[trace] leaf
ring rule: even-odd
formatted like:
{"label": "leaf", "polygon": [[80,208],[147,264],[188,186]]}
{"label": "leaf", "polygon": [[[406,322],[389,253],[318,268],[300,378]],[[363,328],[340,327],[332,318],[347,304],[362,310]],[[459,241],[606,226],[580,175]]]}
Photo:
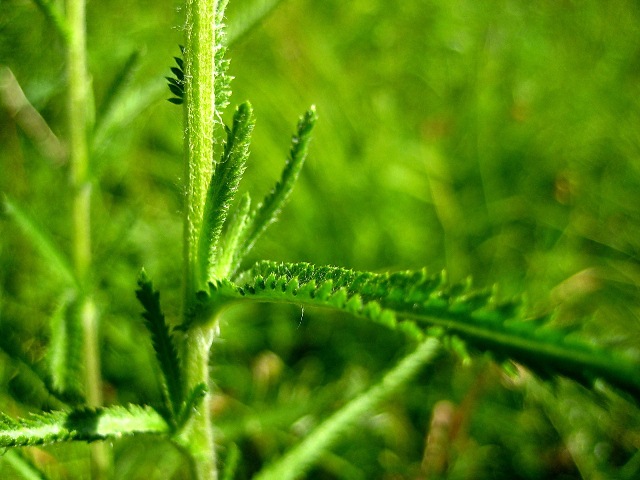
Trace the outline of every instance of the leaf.
{"label": "leaf", "polygon": [[227,217],[230,205],[238,188],[239,183],[246,168],[246,162],[249,155],[250,138],[255,124],[251,107],[249,103],[239,105],[234,115],[232,128],[228,133],[227,139],[221,160],[215,164],[215,169],[208,188],[204,212],[198,255],[201,274],[201,281],[204,285],[210,280],[216,279],[218,275],[226,273],[218,271],[216,263],[220,248],[219,243],[222,228]]}
{"label": "leaf", "polygon": [[[185,90],[185,85],[184,62],[182,58],[178,57],[173,57],[178,67],[171,67],[170,70],[176,77],[165,77],[168,83],[169,90],[176,96],[169,99],[169,102],[176,104],[182,104],[184,100]],[[181,53],[184,54],[184,48],[180,46]]]}
{"label": "leaf", "polygon": [[0,412],[0,447],[7,447],[40,445],[78,440],[83,441],[103,440],[107,438],[116,438],[135,433],[167,433],[169,429],[168,425],[162,417],[152,407],[132,405],[126,407],[118,406],[93,409],[77,409],[69,411],[58,411],[36,415],[23,419],[15,420]]}
{"label": "leaf", "polygon": [[12,217],[15,222],[32,244],[40,253],[48,263],[49,266],[65,280],[68,285],[78,288],[79,283],[74,273],[68,258],[53,241],[45,230],[39,225],[14,203],[6,197],[4,199],[4,209],[7,214]]}
{"label": "leaf", "polygon": [[182,427],[191,417],[191,416],[196,410],[198,402],[202,399],[209,389],[205,383],[199,383],[191,389],[179,413],[177,421],[177,428]]}
{"label": "leaf", "polygon": [[253,0],[250,5],[246,6],[243,5],[242,10],[235,15],[231,24],[228,30],[228,44],[230,45],[235,43],[241,39],[250,32],[274,11],[282,2],[282,0]]}
{"label": "leaf", "polygon": [[228,277],[232,269],[234,258],[240,245],[242,235],[250,219],[250,213],[251,201],[250,196],[247,192],[240,200],[235,212],[229,223],[225,234],[222,239],[222,243],[219,254],[215,265],[216,271],[214,276],[218,278],[224,278]]}
{"label": "leaf", "polygon": [[68,294],[60,300],[50,320],[50,340],[47,355],[47,360],[51,382],[51,387],[60,397],[75,402],[82,400],[82,377],[81,373],[83,369],[83,331],[80,311],[82,300]]}
{"label": "leaf", "polygon": [[[381,274],[358,272],[336,267],[316,267],[307,263],[280,264],[272,262],[259,262],[250,270],[240,275],[237,282],[243,286],[235,286],[230,282],[218,286],[217,297],[244,298],[270,302],[285,302],[326,307],[341,310],[400,330],[417,339],[433,333],[432,327],[438,327],[445,333],[457,336],[470,348],[491,353],[497,361],[509,360],[521,363],[540,375],[563,375],[588,384],[600,378],[638,397],[640,393],[639,359],[622,351],[614,351],[577,337],[570,331],[555,327],[543,320],[526,318],[518,302],[498,300],[492,290],[470,290],[470,283],[450,285],[442,273],[430,275],[424,270]],[[455,350],[460,351],[460,345],[454,342]]]}
{"label": "leaf", "polygon": [[136,296],[146,311],[142,313],[147,328],[150,332],[153,346],[163,378],[165,406],[171,420],[175,419],[180,409],[182,402],[182,382],[179,361],[174,341],[161,309],[159,298],[159,292],[153,290],[153,285],[143,269],[139,277],[138,284],[139,288],[136,292]]}
{"label": "leaf", "polygon": [[54,1],[48,0],[33,0],[36,5],[38,6],[45,16],[52,24],[56,29],[59,35],[68,43],[70,35],[69,32],[69,27],[66,19],[61,9],[57,7]]}
{"label": "leaf", "polygon": [[111,112],[119,108],[119,103],[124,102],[127,89],[129,88],[135,72],[139,66],[142,54],[140,50],[134,50],[128,57],[117,73],[112,82],[109,86],[96,115],[95,129],[100,129],[101,123],[109,116]]}
{"label": "leaf", "polygon": [[[215,72],[214,76],[215,108],[216,112],[222,112],[227,108],[231,94],[231,80],[234,78],[228,75],[229,61],[226,57],[227,45],[227,37],[226,26],[224,23],[224,16],[228,0],[220,0],[217,4],[216,19],[216,27],[214,33],[215,37],[214,42],[215,47],[214,62],[214,66]],[[222,125],[222,121],[219,117],[218,124]]]}
{"label": "leaf", "polygon": [[317,118],[315,107],[313,105],[299,120],[296,133],[292,138],[289,156],[286,163],[280,180],[271,191],[252,213],[243,233],[241,246],[237,251],[234,261],[233,270],[237,269],[241,261],[252,248],[257,240],[272,223],[276,221],[282,208],[288,199],[298,178],[306,157],[312,130]]}
{"label": "leaf", "polygon": [[352,400],[332,415],[309,434],[296,446],[288,451],[284,456],[270,465],[253,478],[259,480],[291,480],[304,477],[304,473],[335,443],[343,437],[350,428],[383,401],[411,380],[423,367],[434,359],[439,347],[439,342],[432,338],[418,345],[415,351],[404,358],[375,385]]}
{"label": "leaf", "polygon": [[37,466],[20,451],[15,449],[4,452],[2,455],[2,459],[9,464],[16,472],[20,474],[23,480],[47,480],[47,476],[37,468]]}

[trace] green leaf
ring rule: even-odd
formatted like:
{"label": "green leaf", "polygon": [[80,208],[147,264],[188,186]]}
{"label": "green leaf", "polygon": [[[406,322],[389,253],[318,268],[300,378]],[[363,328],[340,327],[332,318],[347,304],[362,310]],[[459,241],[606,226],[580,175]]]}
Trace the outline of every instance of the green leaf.
{"label": "green leaf", "polygon": [[67,294],[59,302],[50,320],[50,340],[47,355],[52,390],[63,398],[75,402],[82,400],[82,377],[81,373],[83,369],[83,329],[81,323],[81,313],[79,312],[82,302],[73,295]]}
{"label": "green leaf", "polygon": [[251,200],[250,196],[247,192],[240,200],[239,204],[227,227],[226,232],[222,239],[222,244],[215,265],[215,278],[226,278],[231,272],[234,258],[236,255],[242,239],[242,235],[250,219],[250,214]]}
{"label": "green leaf", "polygon": [[228,133],[227,139],[221,160],[217,163],[208,188],[200,239],[199,244],[199,264],[201,272],[201,281],[204,286],[210,280],[216,279],[219,274],[223,274],[227,272],[219,272],[216,263],[220,248],[219,244],[222,228],[227,217],[229,209],[245,169],[249,151],[250,140],[254,125],[253,113],[249,102],[239,105],[234,115],[232,128]]}
{"label": "green leaf", "polygon": [[126,92],[130,85],[136,70],[139,66],[141,57],[141,50],[134,50],[128,57],[117,73],[107,90],[99,108],[96,114],[96,120],[94,128],[99,129],[101,124],[111,111],[118,109],[118,103],[124,99]]}
{"label": "green leaf", "polygon": [[[636,396],[640,396],[640,362],[637,357],[622,351],[616,351],[579,338],[572,331],[555,327],[544,319],[527,319],[518,302],[500,302],[492,290],[472,290],[469,283],[449,285],[444,274],[429,275],[425,270],[381,274],[358,272],[336,267],[316,267],[307,263],[283,264],[260,262],[250,270],[238,276],[241,287],[236,286],[234,291],[231,283],[218,285],[217,296],[321,306],[345,311],[403,331],[407,334],[418,339],[433,333],[432,327],[440,327],[444,333],[452,334],[465,341],[468,347],[493,354],[497,361],[509,360],[521,363],[542,376],[561,374],[588,384],[600,378]],[[454,342],[455,350],[460,351],[460,346]]]}
{"label": "green leaf", "polygon": [[4,210],[15,222],[32,244],[40,253],[48,263],[48,265],[66,281],[68,285],[78,288],[79,283],[74,273],[69,260],[59,247],[55,244],[46,231],[21,209],[6,197],[4,199]]}
{"label": "green leaf", "polygon": [[227,449],[228,451],[225,460],[224,464],[224,468],[222,476],[222,480],[234,480],[240,460],[241,455],[238,447],[235,443],[231,443]]}
{"label": "green leaf", "polygon": [[127,407],[117,406],[105,408],[89,409],[79,409],[68,411],[58,411],[31,416],[26,419],[15,420],[0,412],[0,447],[7,447],[39,445],[78,440],[85,441],[103,440],[109,438],[116,438],[126,435],[137,433],[165,433],[169,432],[169,426],[158,412],[149,407],[132,405]]}
{"label": "green leaf", "polygon": [[415,351],[404,358],[375,385],[352,400],[326,420],[304,438],[301,443],[291,449],[281,458],[259,473],[255,478],[261,480],[283,480],[303,478],[306,471],[335,443],[345,435],[347,431],[382,402],[411,380],[423,367],[434,359],[438,351],[439,343],[436,339],[431,338],[418,345]]}
{"label": "green leaf", "polygon": [[233,44],[241,39],[258,25],[276,9],[282,2],[282,0],[253,0],[249,5],[243,4],[242,9],[233,17],[233,21],[228,29],[228,45]]}
{"label": "green leaf", "polygon": [[[215,73],[214,76],[215,108],[216,112],[222,112],[227,108],[231,94],[231,83],[232,77],[228,75],[229,61],[226,57],[227,47],[227,39],[226,26],[224,22],[224,16],[228,0],[219,0],[217,4],[216,19],[216,27],[214,33],[215,37],[214,42],[215,47],[214,62]],[[222,125],[222,120],[218,118],[218,123]]]}
{"label": "green leaf", "polygon": [[242,246],[237,251],[234,261],[233,270],[237,269],[242,260],[255,244],[257,240],[272,223],[276,221],[281,210],[288,199],[298,178],[307,155],[308,145],[311,138],[311,132],[317,119],[315,107],[313,105],[299,120],[296,133],[292,138],[289,155],[280,180],[271,191],[252,213],[243,233]]}
{"label": "green leaf", "polygon": [[2,459],[10,465],[16,472],[20,474],[23,480],[47,480],[47,476],[37,468],[32,461],[25,457],[21,451],[16,449],[10,450],[3,452]]}
{"label": "green leaf", "polygon": [[165,406],[169,416],[168,420],[173,421],[180,410],[182,402],[182,382],[179,361],[174,341],[161,309],[158,291],[154,291],[152,282],[142,269],[138,282],[139,287],[136,291],[136,296],[146,311],[141,314],[145,320],[145,324],[150,332],[153,346],[163,378]]}
{"label": "green leaf", "polygon": [[185,424],[196,410],[198,403],[208,391],[208,386],[204,383],[199,383],[189,392],[182,407],[177,420],[177,427],[180,428]]}
{"label": "green leaf", "polygon": [[[184,62],[181,57],[173,57],[178,67],[172,67],[171,70],[175,77],[165,77],[168,82],[168,86],[170,90],[176,97],[168,99],[170,102],[178,105],[183,104],[185,92],[185,85]],[[184,48],[180,46],[181,53],[184,53]]]}
{"label": "green leaf", "polygon": [[45,16],[55,28],[64,41],[69,41],[69,29],[67,21],[63,13],[60,8],[59,9],[53,0],[33,0],[36,5],[38,6]]}

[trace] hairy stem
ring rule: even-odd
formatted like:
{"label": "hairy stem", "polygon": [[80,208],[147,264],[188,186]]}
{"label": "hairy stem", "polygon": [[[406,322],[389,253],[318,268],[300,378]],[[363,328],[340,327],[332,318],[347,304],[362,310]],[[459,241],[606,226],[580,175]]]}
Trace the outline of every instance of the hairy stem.
{"label": "hairy stem", "polygon": [[[194,478],[198,480],[217,479],[217,474],[212,425],[209,405],[211,395],[208,390],[195,406],[195,411],[192,415],[177,439],[178,443],[190,454],[193,465]],[[214,329],[207,325],[198,325],[189,329],[184,335],[181,354],[183,371],[185,376],[186,389],[187,393],[202,384],[209,385],[209,361],[210,351],[214,336]]]}
{"label": "hairy stem", "polygon": [[218,0],[187,0],[186,30],[185,71],[186,88],[185,93],[185,148],[186,160],[185,183],[184,258],[184,297],[185,307],[189,307],[197,288],[198,269],[197,253],[208,184],[212,174],[213,136],[216,112],[214,82],[215,78],[215,19]]}
{"label": "hairy stem", "polygon": [[[217,115],[215,103],[215,73],[216,29],[217,0],[187,0],[186,9],[185,90],[185,151],[186,152],[183,263],[183,321],[189,325],[195,310],[196,293],[200,286],[197,280],[203,276],[199,270],[198,247],[208,186],[213,170],[213,140],[215,119]],[[194,474],[198,480],[217,479],[213,433],[208,405],[211,394],[206,393],[196,406],[196,410],[179,436],[178,441],[189,454],[194,465]],[[209,385],[209,354],[214,335],[214,326],[210,323],[195,322],[194,326],[185,332],[182,351],[183,373],[185,380],[185,392],[189,392],[199,384]]]}
{"label": "hairy stem", "polygon": [[[89,107],[91,99],[90,90],[90,80],[87,67],[85,13],[85,0],[67,0],[66,5],[66,12],[69,28],[68,33],[67,60],[69,92],[68,112],[69,116],[70,165],[71,171],[73,240],[72,245],[73,267],[81,289],[81,312],[85,363],[84,380],[88,406],[97,407],[102,404],[98,327],[99,318],[87,287],[91,264],[91,184],[89,166],[88,134],[91,120]],[[94,478],[106,478],[109,464],[107,451],[104,445],[96,445],[92,452],[92,469]]]}

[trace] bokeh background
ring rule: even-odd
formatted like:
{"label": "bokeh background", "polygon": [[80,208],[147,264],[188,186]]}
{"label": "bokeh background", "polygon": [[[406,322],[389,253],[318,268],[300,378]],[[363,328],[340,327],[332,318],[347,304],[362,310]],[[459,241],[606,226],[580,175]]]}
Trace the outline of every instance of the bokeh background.
{"label": "bokeh background", "polygon": [[[298,115],[315,103],[320,117],[303,175],[281,218],[252,253],[251,258],[338,265],[361,270],[446,269],[453,282],[472,276],[476,285],[497,285],[504,298],[524,294],[530,311],[543,314],[555,309],[554,322],[576,326],[588,339],[636,351],[640,340],[639,296],[640,274],[640,6],[633,0],[487,0],[326,1],[286,0],[252,27],[251,17],[274,2],[232,0],[228,12],[233,104],[251,100],[257,119],[250,163],[241,189],[259,200],[278,178]],[[167,102],[166,76],[183,40],[183,8],[177,0],[93,2],[88,3],[87,32],[97,122],[92,154],[94,274],[102,325],[102,364],[108,403],[156,402],[159,394],[150,344],[133,294],[138,271],[144,266],[160,290],[167,317],[178,319],[181,251],[182,126],[180,108]],[[363,419],[307,477],[320,479],[411,478],[636,478],[640,473],[640,417],[634,405],[615,395],[605,400],[570,382],[558,381],[553,396],[533,380],[509,379],[488,357],[472,355],[473,362],[446,355],[408,389]],[[221,334],[212,358],[221,459],[234,443],[243,456],[237,478],[247,478],[381,375],[411,348],[401,335],[351,317],[296,307],[254,306],[232,310],[221,321]],[[70,241],[70,193],[64,152],[66,135],[64,51],[56,33],[32,1],[2,0],[0,7],[0,64],[4,78],[0,122],[0,190],[27,211],[66,249]],[[47,343],[49,319],[63,293],[58,276],[8,219],[0,220],[0,332],[34,362],[42,362]],[[135,438],[114,442],[115,478],[188,478],[181,454],[156,438]],[[48,406],[46,394],[24,387],[20,366],[3,350],[0,365],[0,406],[13,415]],[[27,450],[55,478],[86,478],[85,445]],[[7,68],[60,142],[44,141],[11,112]],[[115,109],[104,111],[111,84],[133,53],[137,66]],[[435,411],[451,422],[442,453],[425,452],[426,438],[439,432],[431,423]],[[1,458],[2,478],[22,478]]]}

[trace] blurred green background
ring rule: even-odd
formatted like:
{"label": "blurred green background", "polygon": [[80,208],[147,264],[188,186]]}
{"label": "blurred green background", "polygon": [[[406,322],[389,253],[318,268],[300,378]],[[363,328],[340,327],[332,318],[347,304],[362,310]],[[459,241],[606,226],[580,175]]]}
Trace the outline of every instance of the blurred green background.
{"label": "blurred green background", "polygon": [[[577,325],[594,341],[637,351],[640,338],[639,300],[640,270],[640,7],[636,1],[407,0],[398,3],[379,0],[287,0],[230,46],[233,104],[250,99],[257,119],[250,163],[241,188],[258,200],[278,178],[297,117],[313,103],[320,116],[303,176],[281,218],[252,253],[253,258],[338,265],[361,270],[446,269],[454,281],[471,275],[479,286],[497,284],[505,297],[525,292],[531,310],[540,314],[558,308],[554,322]],[[144,265],[159,289],[167,316],[175,319],[178,313],[181,252],[182,125],[180,108],[169,103],[165,79],[183,41],[181,1],[88,2],[88,45],[96,111],[100,116],[110,85],[132,52],[140,52],[138,67],[121,102],[97,125],[91,165],[94,175],[93,235],[96,294],[102,319],[103,365],[107,402],[155,402],[159,396],[150,347],[133,293],[138,270]],[[472,363],[445,356],[410,389],[361,422],[307,478],[636,478],[640,473],[640,417],[634,407],[617,397],[595,402],[583,388],[561,381],[553,399],[541,389],[508,380],[488,359],[475,356]],[[295,307],[256,306],[233,310],[223,319],[212,362],[218,392],[215,409],[223,458],[232,441],[240,447],[243,461],[237,477],[245,479],[385,371],[410,348],[402,336],[349,317]],[[70,242],[69,183],[64,159],[12,114],[5,84],[0,115],[0,189],[41,223],[65,249]],[[0,68],[9,68],[25,94],[62,143],[66,138],[64,49],[52,28],[31,1],[2,0],[0,7]],[[0,328],[35,362],[42,361],[48,337],[48,320],[64,292],[58,277],[10,221],[0,221]],[[179,453],[155,438],[135,438],[114,443],[116,478],[188,478]],[[19,364],[0,354],[1,409],[15,415],[47,405],[47,397],[22,385]],[[82,478],[84,446],[59,447],[27,452],[46,465],[53,478]],[[443,468],[421,467],[432,414],[453,404]],[[239,31],[251,12],[270,2],[232,1],[227,15],[231,34]],[[14,471],[0,460],[0,471],[10,479]]]}

